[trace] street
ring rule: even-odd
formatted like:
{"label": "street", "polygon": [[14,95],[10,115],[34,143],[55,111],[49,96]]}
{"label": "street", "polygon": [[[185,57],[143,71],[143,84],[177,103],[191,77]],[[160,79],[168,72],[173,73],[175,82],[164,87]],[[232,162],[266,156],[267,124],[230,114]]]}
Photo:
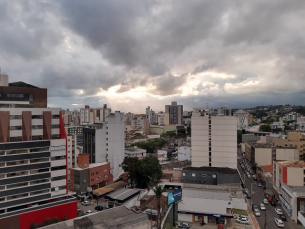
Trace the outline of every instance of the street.
{"label": "street", "polygon": [[[263,203],[263,199],[266,197],[264,195],[265,191],[262,187],[258,187],[257,184],[258,182],[243,175],[245,174],[239,163],[238,164],[238,169],[241,176],[242,180],[245,180],[245,185],[246,187],[249,191],[251,194],[251,187],[252,189],[252,199],[247,199],[248,202],[251,209],[252,203],[255,204],[259,207],[259,204]],[[279,218],[275,211],[275,207],[270,205],[271,204],[265,204],[266,210],[264,211],[260,210],[261,216],[256,218],[259,224],[260,228],[274,229],[278,228],[274,221],[274,217]],[[302,225],[299,225],[290,219],[290,218],[282,208],[280,203],[276,203],[276,208],[280,208],[287,219],[287,221],[283,221],[284,223],[284,228],[293,229],[302,228]],[[265,213],[266,215],[266,227],[264,226],[265,224]]]}

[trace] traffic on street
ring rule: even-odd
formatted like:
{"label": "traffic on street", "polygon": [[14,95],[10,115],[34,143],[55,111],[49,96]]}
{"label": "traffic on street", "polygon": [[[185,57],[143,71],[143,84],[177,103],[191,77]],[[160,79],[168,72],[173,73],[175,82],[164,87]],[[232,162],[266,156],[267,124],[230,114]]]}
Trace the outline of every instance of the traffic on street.
{"label": "traffic on street", "polygon": [[271,190],[267,189],[262,184],[257,176],[254,172],[251,165],[243,155],[239,152],[238,159],[238,170],[241,177],[242,182],[244,190],[245,197],[259,225],[261,229],[266,228],[271,229],[276,228],[301,229],[303,225],[299,225],[295,222],[291,220],[287,214],[282,208],[280,203],[275,198]]}

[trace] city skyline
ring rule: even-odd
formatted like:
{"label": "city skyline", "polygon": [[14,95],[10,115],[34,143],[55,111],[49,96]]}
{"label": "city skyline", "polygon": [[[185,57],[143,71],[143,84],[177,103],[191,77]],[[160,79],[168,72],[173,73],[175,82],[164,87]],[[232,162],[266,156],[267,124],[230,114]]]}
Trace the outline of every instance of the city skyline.
{"label": "city skyline", "polygon": [[155,111],[164,110],[165,105],[175,101],[184,106],[184,110],[190,110],[194,107],[205,107],[208,102],[210,107],[217,108],[227,103],[230,108],[241,108],[259,105],[295,104],[304,105],[304,90],[302,86],[305,82],[304,46],[304,23],[302,19],[305,9],[303,2],[293,1],[258,1],[254,3],[234,1],[223,1],[213,2],[207,1],[177,2],[165,1],[89,1],[45,1],[41,2],[21,1],[1,1],[0,6],[1,24],[2,31],[0,35],[0,72],[9,74],[10,82],[21,81],[48,89],[48,107],[78,109],[88,105],[92,107],[100,107],[105,103],[113,110],[120,110],[124,112],[144,112],[148,105]]}

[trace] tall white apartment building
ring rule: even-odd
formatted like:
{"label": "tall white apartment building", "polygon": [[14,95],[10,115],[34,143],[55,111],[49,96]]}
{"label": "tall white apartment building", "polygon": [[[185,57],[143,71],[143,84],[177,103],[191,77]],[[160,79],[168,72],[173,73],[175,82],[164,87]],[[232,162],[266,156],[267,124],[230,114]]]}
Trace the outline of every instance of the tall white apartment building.
{"label": "tall white apartment building", "polygon": [[237,119],[237,129],[248,129],[248,119],[249,113],[243,110],[238,110],[234,115]]}
{"label": "tall white apartment building", "polygon": [[104,106],[101,108],[90,108],[90,106],[86,105],[85,108],[81,108],[80,111],[80,124],[88,124],[101,122],[105,122],[106,117],[111,113],[111,109],[106,107],[108,106],[105,103]]}
{"label": "tall white apartment building", "polygon": [[124,159],[125,147],[124,113],[120,113],[118,110],[114,113],[110,113],[106,118],[106,122],[100,123],[91,124],[83,128],[83,153],[87,153],[90,154],[89,159],[89,163],[93,163],[110,162],[110,168],[113,175],[114,180],[118,178],[123,172],[121,165]]}
{"label": "tall white apartment building", "polygon": [[207,115],[205,116],[192,116],[191,126],[192,130],[192,136],[191,140],[192,150],[192,157],[191,159],[193,167],[209,166],[210,167],[226,167],[236,169],[237,167],[237,126],[235,117],[223,116],[213,116]]}

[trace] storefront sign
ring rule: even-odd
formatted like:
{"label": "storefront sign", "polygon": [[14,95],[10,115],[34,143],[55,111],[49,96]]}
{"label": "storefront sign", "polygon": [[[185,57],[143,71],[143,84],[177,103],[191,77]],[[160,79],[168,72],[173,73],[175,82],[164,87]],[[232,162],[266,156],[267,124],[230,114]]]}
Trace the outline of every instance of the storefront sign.
{"label": "storefront sign", "polygon": [[219,214],[213,214],[213,217],[220,218],[222,216]]}
{"label": "storefront sign", "polygon": [[182,196],[182,189],[177,189],[179,190],[176,190],[168,194],[168,204],[170,204],[178,201],[181,200]]}

